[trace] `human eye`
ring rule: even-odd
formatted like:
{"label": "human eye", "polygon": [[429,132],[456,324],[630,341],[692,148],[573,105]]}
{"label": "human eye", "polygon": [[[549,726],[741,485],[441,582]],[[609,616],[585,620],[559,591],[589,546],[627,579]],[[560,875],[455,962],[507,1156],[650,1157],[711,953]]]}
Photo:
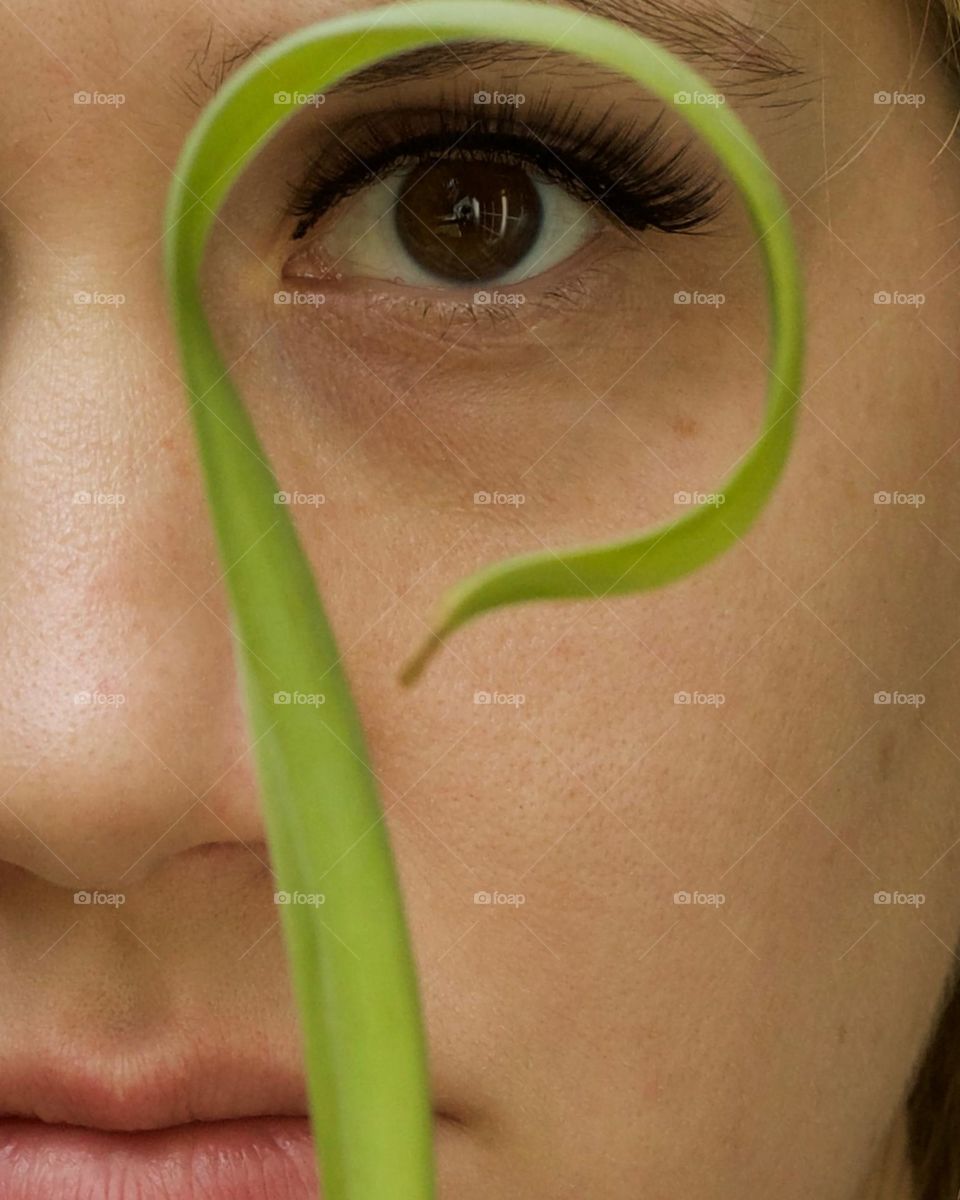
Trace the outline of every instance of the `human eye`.
{"label": "human eye", "polygon": [[312,287],[381,285],[423,303],[456,300],[468,305],[478,290],[508,287],[522,294],[540,288],[554,295],[602,250],[631,249],[648,233],[693,233],[716,219],[723,205],[722,183],[663,112],[623,115],[612,102],[593,112],[584,102],[543,92],[533,97],[493,90],[479,95],[448,95],[433,103],[368,112],[329,132],[322,149],[291,189],[289,210],[296,223],[291,239],[300,244],[287,265],[286,276]]}

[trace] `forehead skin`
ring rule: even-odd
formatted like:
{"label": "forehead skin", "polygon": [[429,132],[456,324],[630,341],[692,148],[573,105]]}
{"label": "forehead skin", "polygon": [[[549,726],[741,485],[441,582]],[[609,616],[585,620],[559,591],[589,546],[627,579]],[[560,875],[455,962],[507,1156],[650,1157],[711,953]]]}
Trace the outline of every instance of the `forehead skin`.
{"label": "forehead skin", "polygon": [[[894,1140],[913,1066],[926,1040],[960,927],[956,887],[958,509],[956,156],[949,140],[957,99],[933,38],[921,42],[922,3],[733,4],[725,11],[768,29],[803,71],[800,89],[742,105],[791,202],[810,294],[810,362],[797,450],[768,514],[744,544],[706,571],[664,592],[616,602],[530,607],[495,615],[464,633],[413,693],[400,690],[394,675],[438,592],[475,567],[521,550],[607,536],[663,516],[676,489],[714,484],[755,434],[763,377],[762,281],[747,223],[622,264],[625,301],[599,334],[587,308],[537,325],[538,341],[449,341],[365,309],[318,329],[276,320],[268,301],[285,264],[272,206],[291,142],[279,141],[245,179],[211,249],[211,306],[280,479],[330,498],[324,512],[297,514],[353,681],[385,794],[421,966],[439,1099],[464,1118],[440,1143],[442,1194],[469,1200],[741,1198],[859,1200],[881,1151]],[[269,1031],[275,1057],[295,1070],[299,1045],[272,908],[262,829],[233,671],[227,614],[165,312],[159,238],[168,176],[196,111],[198,75],[216,80],[218,54],[344,10],[336,5],[11,3],[0,18],[0,262],[0,796],[0,947],[7,969],[0,1001],[0,1084],[9,1047],[47,1038],[117,1069],[206,1040],[239,1052]],[[74,927],[73,888],[126,889],[122,926],[105,912]],[[727,296],[723,313],[676,312],[671,298],[681,285]],[[525,494],[523,510],[478,515],[471,496],[480,488]],[[125,295],[119,310],[84,311],[71,299],[80,288]],[[71,698],[94,690],[125,695],[120,710],[91,713]],[[524,906],[478,911],[476,891],[524,894]],[[79,110],[76,90],[124,94],[120,107]],[[78,491],[121,492],[123,509],[74,505]],[[476,690],[524,696],[524,705],[480,710]],[[923,695],[923,707],[875,704],[876,692]],[[924,895],[923,907],[876,904],[876,892]],[[922,507],[878,503],[877,493],[922,494]],[[724,697],[722,705],[676,705],[678,692]],[[675,903],[680,892],[724,897],[722,906]],[[876,94],[901,92],[923,104],[885,105]],[[922,306],[877,301],[892,294],[924,297]]]}

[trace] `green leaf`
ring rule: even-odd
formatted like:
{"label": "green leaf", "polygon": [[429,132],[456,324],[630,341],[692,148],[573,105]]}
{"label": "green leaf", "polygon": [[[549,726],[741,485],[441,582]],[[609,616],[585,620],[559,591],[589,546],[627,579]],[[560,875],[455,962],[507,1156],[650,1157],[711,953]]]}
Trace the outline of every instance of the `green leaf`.
{"label": "green leaf", "polygon": [[[367,11],[314,25],[271,46],[232,78],[196,122],[178,163],[166,213],[166,261],[175,325],[204,478],[229,594],[273,864],[280,891],[324,894],[323,905],[282,905],[281,913],[305,1039],[309,1096],[327,1200],[429,1200],[434,1194],[431,1111],[417,982],[392,855],[361,728],[334,639],[288,508],[273,501],[279,489],[243,402],[217,349],[200,301],[199,268],[212,222],[231,185],[268,136],[293,110],[274,102],[275,92],[314,94],[390,54],[461,39],[516,40],[572,53],[619,71],[672,105],[677,92],[706,93],[711,89],[694,71],[665,50],[598,17],[520,0],[428,0]],[[704,564],[741,536],[763,509],[789,451],[800,384],[803,330],[800,282],[785,205],[758,148],[728,105],[683,105],[681,114],[717,153],[745,198],[764,259],[772,318],[767,404],[760,437],[722,488],[726,504],[701,508],[668,525],[609,545],[533,554],[479,571],[444,596],[429,638],[408,664],[404,677],[412,680],[444,638],[470,618],[499,605],[538,599],[620,594],[668,583]],[[323,704],[279,703],[276,695],[324,696]]]}

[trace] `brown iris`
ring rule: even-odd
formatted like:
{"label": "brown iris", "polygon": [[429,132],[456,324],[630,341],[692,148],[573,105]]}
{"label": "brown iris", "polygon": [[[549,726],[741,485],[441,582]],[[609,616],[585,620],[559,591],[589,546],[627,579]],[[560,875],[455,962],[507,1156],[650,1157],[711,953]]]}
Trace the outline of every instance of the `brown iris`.
{"label": "brown iris", "polygon": [[535,184],[521,166],[478,160],[439,159],[415,168],[404,183],[395,210],[396,229],[404,248],[423,270],[441,279],[458,282],[482,282],[504,275],[522,261],[539,235],[542,221],[542,208]]}

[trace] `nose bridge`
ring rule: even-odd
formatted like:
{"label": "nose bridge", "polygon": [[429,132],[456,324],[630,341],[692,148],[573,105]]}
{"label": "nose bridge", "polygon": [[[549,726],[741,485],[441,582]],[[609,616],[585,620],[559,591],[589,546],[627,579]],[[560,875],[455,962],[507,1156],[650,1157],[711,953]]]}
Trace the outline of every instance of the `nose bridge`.
{"label": "nose bridge", "polygon": [[[14,259],[27,270],[18,290],[23,302],[8,308],[0,347],[0,857],[65,886],[123,886],[145,874],[158,860],[198,843],[262,838],[234,677],[225,603],[195,463],[185,402],[172,362],[157,265],[129,281],[122,306],[74,295],[82,274],[93,291],[117,269],[116,243],[73,260],[50,253],[23,231],[14,231]],[[70,233],[51,226],[46,232],[61,245]]]}

